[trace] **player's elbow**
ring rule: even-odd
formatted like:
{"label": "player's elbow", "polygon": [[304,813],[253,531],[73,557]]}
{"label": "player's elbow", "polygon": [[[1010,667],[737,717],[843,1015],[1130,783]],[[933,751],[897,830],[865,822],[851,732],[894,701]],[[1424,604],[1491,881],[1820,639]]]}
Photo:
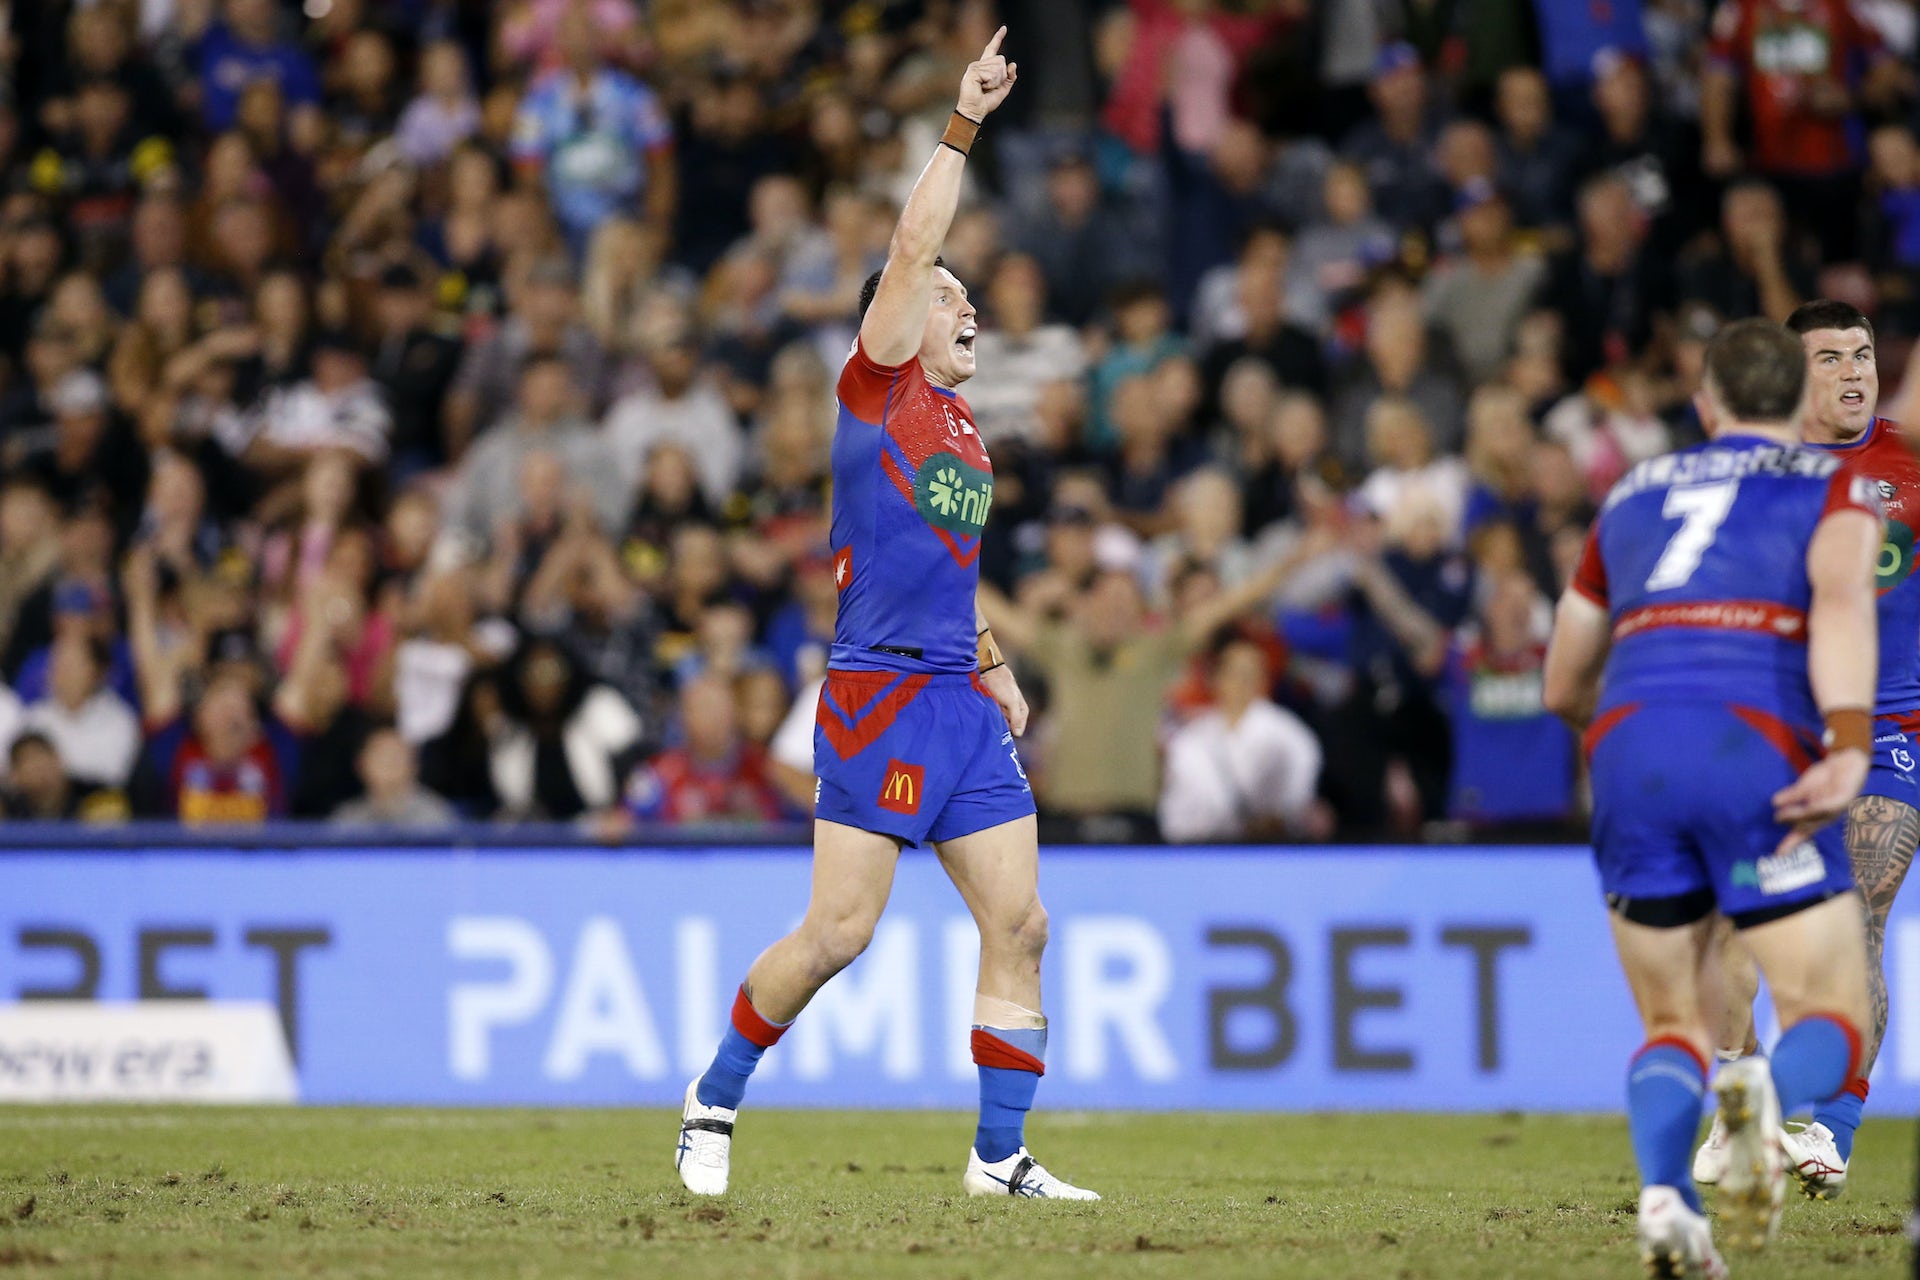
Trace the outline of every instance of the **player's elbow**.
{"label": "player's elbow", "polygon": [[1588,701],[1587,691],[1568,672],[1557,669],[1550,663],[1544,675],[1542,699],[1545,710],[1577,728],[1581,726]]}

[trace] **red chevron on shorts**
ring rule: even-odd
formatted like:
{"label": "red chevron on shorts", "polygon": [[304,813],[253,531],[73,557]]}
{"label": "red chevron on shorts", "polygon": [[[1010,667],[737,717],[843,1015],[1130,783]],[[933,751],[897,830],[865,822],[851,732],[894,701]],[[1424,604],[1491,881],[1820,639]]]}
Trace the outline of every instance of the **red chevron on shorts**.
{"label": "red chevron on shorts", "polygon": [[869,746],[894,723],[900,713],[929,682],[930,675],[879,671],[829,671],[817,713],[817,722],[841,760],[849,759]]}

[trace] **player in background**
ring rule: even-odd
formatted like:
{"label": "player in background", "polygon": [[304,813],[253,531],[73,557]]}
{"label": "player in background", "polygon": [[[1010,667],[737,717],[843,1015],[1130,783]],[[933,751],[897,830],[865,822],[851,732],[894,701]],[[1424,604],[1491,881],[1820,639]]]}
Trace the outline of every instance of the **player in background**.
{"label": "player in background", "polygon": [[[1853,873],[1866,902],[1871,1008],[1859,1070],[1840,1095],[1819,1108],[1807,1128],[1787,1135],[1789,1167],[1808,1195],[1825,1200],[1841,1194],[1868,1090],[1867,1078],[1888,1025],[1888,1001],[1883,955],[1888,915],[1920,841],[1920,781],[1914,774],[1920,751],[1920,578],[1913,577],[1915,528],[1920,525],[1920,461],[1898,424],[1876,416],[1879,386],[1873,326],[1865,314],[1845,302],[1822,300],[1800,305],[1785,322],[1802,339],[1808,366],[1808,394],[1802,420],[1803,440],[1840,458],[1844,472],[1874,481],[1886,509],[1887,523],[1877,562],[1879,656],[1872,766],[1861,795],[1848,812],[1845,835]],[[1726,1062],[1756,1049],[1752,1009],[1757,980],[1751,959],[1722,922],[1720,929],[1727,1011],[1718,1031],[1717,1055]],[[1694,1160],[1696,1181],[1717,1184],[1725,1163],[1725,1132],[1717,1124]]]}
{"label": "player in background", "polygon": [[832,453],[832,544],[840,607],[815,732],[816,811],[812,892],[802,923],[753,962],[734,1003],[728,1030],[709,1069],[687,1089],[675,1160],[686,1187],[699,1195],[726,1191],[735,1118],[751,1072],[821,987],[864,950],[887,900],[901,848],[929,841],[976,919],[982,943],[971,1046],[980,1078],[980,1119],[962,1182],[968,1194],[1089,1200],[1099,1197],[1052,1176],[1026,1152],[1023,1129],[1043,1068],[1047,1021],[1040,1011],[1040,964],[1048,923],[1038,895],[1036,808],[1012,739],[1024,731],[1028,708],[978,609],[978,552],[994,489],[991,463],[957,386],[975,373],[975,312],[967,291],[937,257],[956,209],[964,164],[981,122],[1006,99],[1018,70],[1000,54],[1003,27],[966,71],[949,128],[904,205],[885,266],[863,292],[859,335],[838,382],[839,413]]}
{"label": "player in background", "polygon": [[1710,443],[1638,464],[1611,490],[1556,615],[1545,675],[1546,705],[1585,733],[1594,797],[1593,842],[1617,950],[1645,1026],[1646,1043],[1632,1058],[1626,1083],[1631,1136],[1643,1183],[1637,1230],[1650,1275],[1724,1277],[1688,1166],[1704,1103],[1711,1036],[1701,983],[1716,909],[1730,920],[1766,975],[1785,1029],[1770,1062],[1751,1057],[1722,1068],[1714,1088],[1729,1137],[1720,1213],[1735,1242],[1761,1245],[1774,1231],[1784,1193],[1781,1112],[1828,1101],[1857,1073],[1868,1006],[1864,928],[1837,819],[1858,794],[1870,763],[1875,672],[1873,562],[1882,538],[1878,499],[1871,482],[1842,473],[1838,458],[1798,447],[1806,364],[1794,334],[1763,319],[1730,324],[1708,346],[1702,391],[1694,399]]}

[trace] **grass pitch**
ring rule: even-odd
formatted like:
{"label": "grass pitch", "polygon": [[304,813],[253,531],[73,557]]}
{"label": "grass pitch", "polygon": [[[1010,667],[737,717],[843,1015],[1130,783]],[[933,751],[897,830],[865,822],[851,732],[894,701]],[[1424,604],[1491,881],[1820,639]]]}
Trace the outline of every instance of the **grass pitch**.
{"label": "grass pitch", "polygon": [[[1038,1115],[1029,1132],[1040,1157],[1109,1198],[1095,1205],[966,1200],[957,1190],[972,1119],[945,1113],[744,1112],[731,1196],[702,1202],[682,1192],[669,1163],[676,1117],[660,1111],[65,1108],[0,1110],[0,1275],[98,1277],[362,1277],[553,1278],[962,1277],[1628,1277],[1640,1274],[1630,1232],[1636,1192],[1623,1120],[1563,1117]],[[1736,1277],[1891,1277],[1904,1274],[1903,1222],[1914,1179],[1914,1125],[1881,1121],[1863,1131],[1847,1199],[1830,1205],[1791,1201],[1779,1242],[1758,1260],[1731,1259]]]}

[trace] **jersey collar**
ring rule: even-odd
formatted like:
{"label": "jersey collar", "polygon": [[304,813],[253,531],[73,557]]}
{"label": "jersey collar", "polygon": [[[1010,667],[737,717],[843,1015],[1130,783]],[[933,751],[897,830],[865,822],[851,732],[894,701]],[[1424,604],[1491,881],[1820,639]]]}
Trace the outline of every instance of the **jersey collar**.
{"label": "jersey collar", "polygon": [[1832,443],[1806,442],[1809,447],[1830,452],[1843,453],[1864,448],[1874,441],[1884,421],[1876,415],[1871,421],[1868,430],[1858,439],[1849,443]]}

